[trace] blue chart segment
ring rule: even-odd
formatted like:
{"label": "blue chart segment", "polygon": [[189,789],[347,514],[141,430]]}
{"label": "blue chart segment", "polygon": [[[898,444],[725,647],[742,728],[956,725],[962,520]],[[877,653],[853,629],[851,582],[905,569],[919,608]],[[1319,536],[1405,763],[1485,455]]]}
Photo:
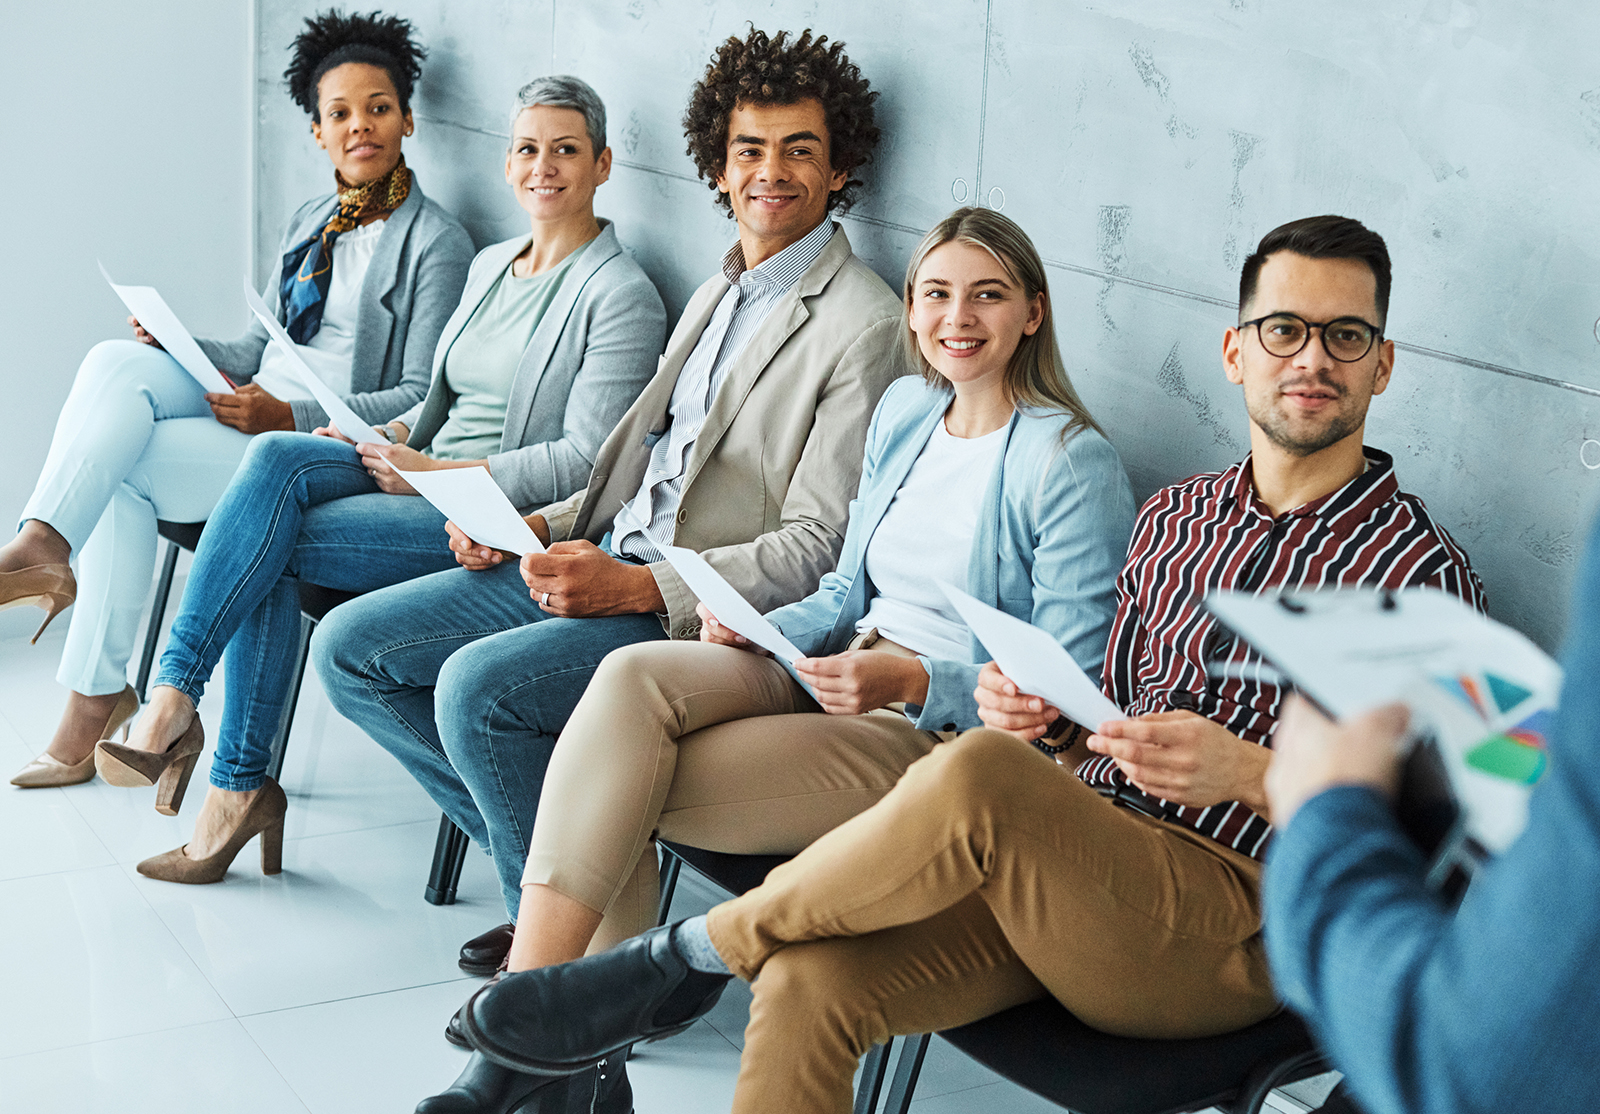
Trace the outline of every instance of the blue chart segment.
{"label": "blue chart segment", "polygon": [[1510,711],[1533,694],[1529,689],[1491,673],[1484,676],[1498,710],[1503,713]]}

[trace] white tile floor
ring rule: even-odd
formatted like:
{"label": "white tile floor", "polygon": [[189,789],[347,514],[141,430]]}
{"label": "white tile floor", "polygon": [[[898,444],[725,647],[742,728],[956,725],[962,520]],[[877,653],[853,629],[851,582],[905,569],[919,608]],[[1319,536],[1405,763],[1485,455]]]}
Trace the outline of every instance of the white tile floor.
{"label": "white tile floor", "polygon": [[[200,772],[178,819],[155,814],[149,791],[114,789],[99,781],[65,790],[0,790],[0,1110],[7,1114],[145,1114],[355,1114],[405,1111],[455,1078],[466,1058],[440,1035],[446,1018],[477,984],[454,966],[459,942],[504,919],[488,860],[473,849],[454,906],[431,907],[421,897],[439,817],[436,808],[393,759],[331,710],[312,673],[307,679],[283,780],[291,802],[282,875],[264,878],[254,845],[246,847],[221,885],[189,887],[147,880],[134,873],[135,862],[185,841],[204,789]],[[739,983],[709,1017],[678,1038],[644,1048],[629,1064],[639,1114],[718,1111],[728,1109],[750,997]],[[7,777],[46,744],[65,697],[53,679],[65,624],[29,647],[35,610],[0,613],[0,773]],[[935,1040],[912,1107],[921,1114],[1016,1114],[1057,1110]],[[685,871],[674,913],[687,916],[710,905],[715,892]],[[220,672],[201,716],[213,730],[221,707]]]}

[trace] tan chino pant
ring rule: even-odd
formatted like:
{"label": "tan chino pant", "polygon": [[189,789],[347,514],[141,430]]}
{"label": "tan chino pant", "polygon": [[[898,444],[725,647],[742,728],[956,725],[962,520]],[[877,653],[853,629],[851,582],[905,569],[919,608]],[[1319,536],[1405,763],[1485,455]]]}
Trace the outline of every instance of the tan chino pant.
{"label": "tan chino pant", "polygon": [[1029,745],[997,731],[973,730],[916,763],[879,804],[823,836],[754,891],[711,910],[710,937],[737,975],[756,981],[733,1110],[746,1113],[778,1111],[849,1112],[852,1074],[862,1053],[892,1036],[932,1031],[962,1024],[1048,993],[1088,1024],[1119,1035],[1169,1038],[1209,1035],[1250,1025],[1276,1009],[1260,935],[1259,863],[1179,827],[1116,807]]}
{"label": "tan chino pant", "polygon": [[883,798],[910,765],[934,748],[936,737],[917,729],[901,714],[886,710],[855,716],[830,715],[775,661],[746,651],[700,643],[650,642],[618,649],[604,659],[560,736],[545,778],[522,884],[545,884],[606,916],[589,949],[600,951],[655,924],[659,882],[653,835],[711,850],[733,853],[791,854]]}

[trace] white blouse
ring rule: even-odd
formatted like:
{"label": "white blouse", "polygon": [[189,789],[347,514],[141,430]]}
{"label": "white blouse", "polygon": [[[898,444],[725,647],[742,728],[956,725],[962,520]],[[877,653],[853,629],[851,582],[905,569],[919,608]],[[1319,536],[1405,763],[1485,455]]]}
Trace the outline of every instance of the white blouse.
{"label": "white blouse", "polygon": [[[299,346],[299,355],[339,395],[351,394],[351,367],[361,289],[386,220],[378,220],[340,235],[334,243],[332,272],[319,329],[307,345]],[[287,355],[274,343],[268,343],[253,381],[280,400],[305,399],[313,397],[291,368]]]}
{"label": "white blouse", "polygon": [[968,583],[968,564],[982,502],[1009,429],[1009,423],[976,439],[951,436],[941,419],[867,545],[865,569],[876,593],[856,627],[858,633],[876,627],[880,635],[930,658],[972,663],[971,633],[938,585],[939,579],[964,589]]}

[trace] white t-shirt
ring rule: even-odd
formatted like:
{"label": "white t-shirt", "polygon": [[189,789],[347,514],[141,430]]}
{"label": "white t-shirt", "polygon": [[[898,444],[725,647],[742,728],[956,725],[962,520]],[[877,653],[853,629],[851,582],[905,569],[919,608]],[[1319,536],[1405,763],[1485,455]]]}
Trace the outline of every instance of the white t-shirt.
{"label": "white t-shirt", "polygon": [[[320,327],[308,344],[299,347],[299,355],[339,395],[351,394],[351,367],[361,289],[386,220],[378,220],[340,235],[334,242],[332,272]],[[280,400],[312,398],[291,367],[288,358],[275,343],[268,343],[253,381]]]}
{"label": "white t-shirt", "polygon": [[941,420],[902,484],[867,547],[865,570],[877,592],[856,628],[858,633],[876,627],[880,635],[932,659],[972,662],[971,633],[936,583],[939,579],[963,588],[968,584],[968,564],[981,505],[1010,424],[977,438],[952,437]]}

